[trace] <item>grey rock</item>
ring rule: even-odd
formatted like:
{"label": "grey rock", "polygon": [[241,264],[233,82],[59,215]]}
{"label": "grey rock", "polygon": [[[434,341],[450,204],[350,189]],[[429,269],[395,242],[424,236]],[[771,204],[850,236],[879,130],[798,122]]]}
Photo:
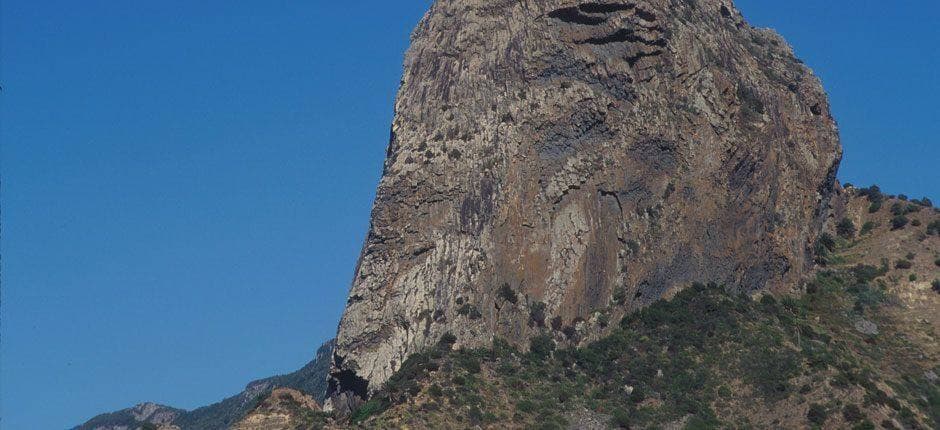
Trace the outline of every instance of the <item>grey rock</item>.
{"label": "grey rock", "polygon": [[[347,410],[381,386],[410,355],[431,346],[447,332],[457,336],[459,346],[487,346],[497,335],[524,347],[531,336],[547,331],[560,343],[578,344],[598,337],[603,331],[594,312],[608,313],[611,322],[695,282],[720,282],[747,292],[788,288],[813,269],[810,247],[818,235],[828,209],[841,156],[838,134],[822,84],[776,33],[748,26],[730,0],[659,0],[587,2],[564,0],[438,0],[417,26],[405,62],[382,180],[379,184],[370,227],[339,329],[331,377],[332,405]],[[458,312],[468,305],[479,312]]]}

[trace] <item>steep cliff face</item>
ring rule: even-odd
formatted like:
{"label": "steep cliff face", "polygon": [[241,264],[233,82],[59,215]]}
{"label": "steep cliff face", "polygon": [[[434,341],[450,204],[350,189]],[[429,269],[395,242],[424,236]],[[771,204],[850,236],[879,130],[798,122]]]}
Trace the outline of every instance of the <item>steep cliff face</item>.
{"label": "steep cliff face", "polygon": [[569,0],[438,0],[418,25],[407,57],[384,171],[373,210],[372,221],[338,333],[330,390],[338,404],[353,394],[363,397],[383,383],[409,355],[425,348],[450,331],[462,347],[488,344],[495,335],[519,343],[542,331],[571,344],[598,336],[607,320],[641,308],[696,281],[716,281],[748,290],[781,288],[798,280],[813,267],[809,249],[822,223],[841,155],[837,129],[821,84],[776,33],[749,27],[730,0],[658,0],[585,2]]}

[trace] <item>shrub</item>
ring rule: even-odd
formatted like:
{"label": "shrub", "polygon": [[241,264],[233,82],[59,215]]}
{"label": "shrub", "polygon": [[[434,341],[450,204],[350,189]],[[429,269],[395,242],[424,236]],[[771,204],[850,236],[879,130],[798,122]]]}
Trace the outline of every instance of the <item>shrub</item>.
{"label": "shrub", "polygon": [[819,245],[823,247],[828,251],[832,252],[835,248],[836,243],[834,238],[828,233],[823,233],[818,240]]}
{"label": "shrub", "polygon": [[471,374],[476,374],[480,373],[481,369],[481,365],[480,360],[477,356],[470,353],[465,352],[455,357],[455,364],[462,368],[466,370]]}
{"label": "shrub", "polygon": [[556,346],[553,339],[549,336],[544,334],[542,335],[536,336],[530,339],[530,356],[535,359],[541,361],[550,357]]}
{"label": "shrub", "polygon": [[934,263],[935,263],[936,266],[940,267],[940,258],[939,258],[937,259],[936,259]]}
{"label": "shrub", "polygon": [[372,399],[360,406],[351,416],[350,421],[354,424],[359,424],[372,416],[380,413],[386,409],[387,405],[382,401],[378,399]]}
{"label": "shrub", "polygon": [[877,185],[872,185],[871,187],[859,189],[859,195],[867,197],[870,201],[874,202],[877,198],[878,201],[883,200],[883,195],[880,189]]}
{"label": "shrub", "polygon": [[919,219],[915,219],[911,221],[911,225],[914,227],[918,227],[922,225],[922,223]]}
{"label": "shrub", "polygon": [[456,312],[460,315],[467,316],[473,320],[479,319],[482,317],[482,313],[474,306],[468,303],[458,308]]}
{"label": "shrub", "polygon": [[828,413],[826,409],[823,405],[815,403],[811,405],[807,414],[807,419],[812,423],[818,425],[824,424],[828,417]]}
{"label": "shrub", "polygon": [[449,332],[448,332],[443,335],[439,341],[438,346],[442,349],[449,350],[455,344],[457,340],[456,336]]}
{"label": "shrub", "polygon": [[547,306],[541,302],[536,302],[532,304],[530,311],[530,318],[532,322],[536,325],[540,327],[544,327],[546,318],[545,311]]}
{"label": "shrub", "polygon": [[498,296],[502,299],[511,303],[515,305],[518,301],[518,297],[515,291],[510,287],[508,283],[504,283],[500,288],[498,292]]}
{"label": "shrub", "polygon": [[[852,427],[852,430],[876,430],[876,428],[874,424],[870,421],[866,419],[866,420],[860,423],[859,423]],[[889,428],[891,427],[887,427],[885,428]]]}
{"label": "shrub", "polygon": [[619,408],[613,411],[612,416],[611,423],[614,428],[625,429],[630,429],[630,416],[628,411]]}
{"label": "shrub", "polygon": [[911,261],[907,260],[897,260],[895,264],[895,268],[897,269],[906,270],[912,268],[913,264]]}
{"label": "shrub", "polygon": [[861,235],[866,235],[871,233],[877,226],[877,224],[871,221],[869,221],[864,224],[863,225],[859,233]]}
{"label": "shrub", "polygon": [[835,249],[835,240],[829,233],[823,233],[817,240],[815,247],[816,262],[824,265],[827,263],[829,254]]}
{"label": "shrub", "polygon": [[869,210],[870,213],[875,213],[879,211],[882,207],[884,199],[884,196],[879,187],[875,185],[868,188],[864,188],[859,190],[859,195],[867,197],[867,198],[871,203]]}
{"label": "shrub", "polygon": [[940,294],[940,279],[935,279],[932,283],[932,288],[936,293]]}
{"label": "shrub", "polygon": [[857,281],[864,284],[870,282],[879,277],[886,274],[887,270],[868,265],[859,264],[852,268],[851,270]]}
{"label": "shrub", "polygon": [[857,231],[854,223],[851,219],[847,218],[843,218],[836,227],[837,234],[842,237],[846,239],[851,239],[855,237]]}
{"label": "shrub", "polygon": [[916,205],[908,203],[902,203],[898,202],[893,204],[891,209],[892,214],[897,216],[900,215],[905,215],[917,212],[921,209]]}
{"label": "shrub", "polygon": [[861,411],[857,405],[851,404],[845,406],[842,411],[844,419],[848,422],[854,423],[861,421],[864,417]]}
{"label": "shrub", "polygon": [[518,410],[525,413],[529,413],[533,412],[537,410],[537,406],[532,400],[524,399],[516,404]]}
{"label": "shrub", "polygon": [[927,231],[925,232],[929,235],[933,235],[940,234],[940,219],[936,220],[935,220],[928,224]]}
{"label": "shrub", "polygon": [[909,219],[903,215],[896,215],[891,219],[892,230],[898,230],[902,229],[909,223]]}

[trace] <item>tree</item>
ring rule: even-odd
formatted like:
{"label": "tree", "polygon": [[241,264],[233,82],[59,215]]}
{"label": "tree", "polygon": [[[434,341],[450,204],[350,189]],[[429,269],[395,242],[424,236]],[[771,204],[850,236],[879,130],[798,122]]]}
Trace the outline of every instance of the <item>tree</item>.
{"label": "tree", "polygon": [[909,223],[909,219],[903,215],[898,215],[893,217],[891,221],[892,226],[892,230],[898,230],[902,229]]}

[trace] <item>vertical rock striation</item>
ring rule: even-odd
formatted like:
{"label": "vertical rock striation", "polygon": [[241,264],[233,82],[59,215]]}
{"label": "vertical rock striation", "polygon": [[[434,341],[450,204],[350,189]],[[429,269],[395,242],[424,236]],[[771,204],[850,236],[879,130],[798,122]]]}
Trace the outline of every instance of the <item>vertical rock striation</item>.
{"label": "vertical rock striation", "polygon": [[397,101],[383,177],[379,185],[370,228],[339,330],[329,385],[337,409],[381,386],[409,355],[423,349],[449,331],[465,346],[484,345],[496,335],[520,343],[539,332],[552,334],[559,342],[578,343],[602,332],[603,320],[631,312],[696,281],[723,282],[745,290],[782,288],[797,281],[813,267],[808,251],[821,225],[842,153],[837,132],[822,85],[775,32],[749,27],[730,0],[653,0],[588,2],[571,0],[437,0],[414,32]]}

